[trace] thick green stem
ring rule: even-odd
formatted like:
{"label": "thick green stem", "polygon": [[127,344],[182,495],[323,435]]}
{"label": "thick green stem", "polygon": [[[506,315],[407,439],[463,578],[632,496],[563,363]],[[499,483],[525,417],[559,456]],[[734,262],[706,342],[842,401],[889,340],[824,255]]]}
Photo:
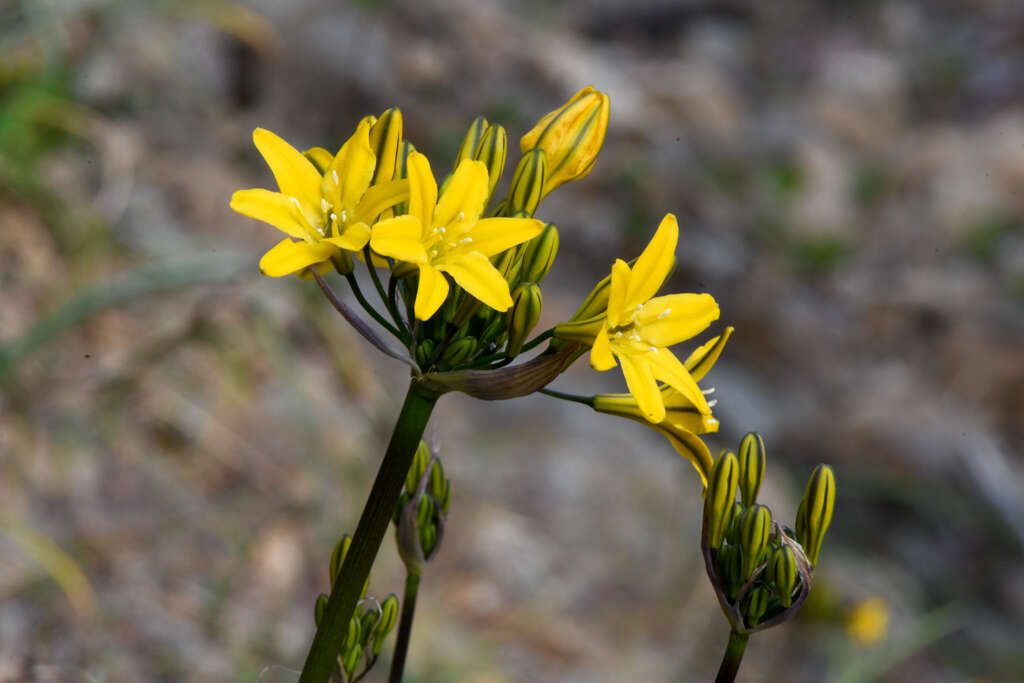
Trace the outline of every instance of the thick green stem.
{"label": "thick green stem", "polygon": [[542,388],[537,391],[539,393],[563,400],[582,404],[594,408],[594,397],[583,396],[562,392],[547,388]]}
{"label": "thick green stem", "polygon": [[731,683],[734,681],[741,663],[742,659],[749,636],[748,634],[740,634],[735,631],[731,631],[728,643],[716,678],[714,683]]}
{"label": "thick green stem", "polygon": [[349,622],[389,524],[406,476],[438,396],[425,388],[414,378],[411,383],[387,449],[359,521],[339,576],[332,590],[303,668],[299,683],[327,683],[339,650],[347,634]]}
{"label": "thick green stem", "polygon": [[389,677],[389,683],[401,683],[404,669],[411,632],[420,580],[420,574],[408,573],[406,579],[399,626]]}

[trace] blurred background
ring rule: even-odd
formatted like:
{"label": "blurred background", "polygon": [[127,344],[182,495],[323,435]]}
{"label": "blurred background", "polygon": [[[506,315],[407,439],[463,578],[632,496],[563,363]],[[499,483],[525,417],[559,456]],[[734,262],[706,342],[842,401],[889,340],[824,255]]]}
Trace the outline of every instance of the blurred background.
{"label": "blurred background", "polygon": [[[616,256],[635,257],[667,211],[678,214],[682,230],[672,291],[711,291],[736,334],[704,385],[715,386],[722,431],[707,439],[714,452],[759,429],[770,448],[764,502],[789,522],[813,465],[830,462],[840,491],[812,598],[798,621],[751,639],[741,681],[1024,681],[1024,396],[1024,5],[1014,1],[870,0],[823,3],[484,0],[245,1],[0,0],[0,681],[295,681],[312,636],[314,596],[327,589],[327,559],[338,534],[353,529],[399,407],[406,373],[354,335],[306,280],[261,278],[256,261],[281,235],[227,209],[234,189],[275,185],[250,140],[253,127],[269,127],[298,147],[338,147],[363,115],[401,106],[408,137],[444,172],[470,119],[482,113],[506,126],[513,141],[585,84],[610,92],[613,110],[606,146],[590,176],[551,195],[537,214],[560,228],[562,250],[544,289],[543,328],[567,317]],[[652,430],[539,395],[493,405],[450,394],[442,399],[427,432],[438,445],[455,493],[445,543],[422,583],[407,681],[710,681],[728,635],[699,558],[700,483],[693,470]],[[594,373],[582,360],[554,386],[575,393],[624,390],[620,373]],[[389,536],[373,573],[370,594],[400,593],[403,571]],[[386,660],[369,679],[385,680]]]}

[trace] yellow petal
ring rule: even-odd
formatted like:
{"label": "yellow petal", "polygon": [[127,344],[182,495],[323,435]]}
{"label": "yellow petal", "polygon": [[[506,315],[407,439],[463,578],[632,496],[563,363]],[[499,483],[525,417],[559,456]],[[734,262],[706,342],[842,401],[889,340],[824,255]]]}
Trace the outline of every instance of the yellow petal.
{"label": "yellow petal", "polygon": [[416,318],[426,321],[439,309],[446,299],[449,290],[449,286],[444,274],[429,264],[422,263],[419,269],[419,278],[414,308]]}
{"label": "yellow petal", "polygon": [[341,148],[322,179],[322,192],[327,201],[334,206],[335,214],[344,209],[351,210],[367,190],[372,178],[376,161],[369,140],[369,124],[362,121],[354,133]]}
{"label": "yellow petal", "polygon": [[591,367],[599,371],[605,371],[611,369],[617,365],[615,358],[610,349],[610,341],[607,330],[607,325],[603,325],[593,340],[593,345],[590,358]]}
{"label": "yellow petal", "polygon": [[488,306],[499,311],[506,311],[513,303],[507,282],[486,256],[477,252],[472,252],[455,259],[446,258],[444,263],[437,266],[439,270],[449,273],[458,284],[470,294]]}
{"label": "yellow petal", "polygon": [[702,484],[706,487],[709,474],[713,463],[711,454],[706,445],[696,434],[683,430],[667,430],[658,428],[668,439],[670,443],[681,456],[689,460],[694,466],[702,480]]}
{"label": "yellow petal", "polygon": [[359,251],[363,249],[370,240],[371,232],[369,226],[362,222],[359,222],[346,227],[340,236],[322,239],[342,249],[350,251]]}
{"label": "yellow petal", "polygon": [[379,183],[389,181],[394,177],[399,151],[401,147],[403,131],[403,121],[401,111],[395,107],[384,111],[380,118],[372,122],[370,130],[370,142],[377,160],[377,166],[374,172],[374,182]]}
{"label": "yellow petal", "polygon": [[303,154],[314,166],[321,175],[326,172],[334,158],[332,154],[327,150],[321,147],[314,147],[304,151]]}
{"label": "yellow petal", "polygon": [[710,414],[710,410],[705,397],[694,380],[686,369],[670,350],[663,348],[656,352],[652,351],[644,355],[652,368],[655,377],[659,380],[668,384],[679,392],[694,405],[697,410],[704,414]]}
{"label": "yellow petal", "polygon": [[434,209],[437,201],[437,185],[426,157],[422,153],[416,152],[409,155],[406,163],[410,186],[409,215],[419,219],[423,234],[428,235],[432,229]]}
{"label": "yellow petal", "polygon": [[536,219],[516,218],[488,218],[478,221],[460,240],[461,244],[447,252],[453,257],[472,252],[478,252],[488,257],[498,254],[512,247],[532,239],[543,231],[544,223]]}
{"label": "yellow petal", "polygon": [[669,295],[652,299],[642,307],[637,317],[637,323],[642,337],[656,347],[668,347],[690,338],[700,333],[719,317],[719,306],[710,294],[688,294]]}
{"label": "yellow petal", "polygon": [[354,215],[354,220],[358,220],[372,223],[381,213],[397,204],[409,199],[409,180],[403,179],[385,182],[370,187],[355,206]]}
{"label": "yellow petal", "polygon": [[244,215],[271,224],[292,237],[299,239],[305,239],[308,235],[308,225],[293,201],[288,197],[280,193],[264,189],[248,189],[234,192],[229,207]]}
{"label": "yellow petal", "polygon": [[411,215],[403,215],[378,222],[373,226],[370,244],[372,249],[379,254],[392,257],[396,259],[413,263],[427,263],[427,254],[420,240],[421,234],[421,229],[419,221]]}
{"label": "yellow petal", "polygon": [[464,159],[453,174],[444,192],[439,198],[434,218],[434,225],[450,228],[456,234],[461,234],[461,224],[474,222],[479,218],[488,194],[488,178],[486,166],[482,162],[470,159]]}
{"label": "yellow petal", "polygon": [[612,267],[610,288],[608,301],[607,314],[609,327],[618,327],[630,318],[632,311],[625,311],[625,301],[631,277],[631,272],[627,262],[617,258]]}
{"label": "yellow petal", "polygon": [[733,326],[728,326],[721,335],[714,338],[697,349],[684,361],[684,365],[690,373],[694,380],[699,382],[713,366],[717,360],[734,330]]}
{"label": "yellow petal", "polygon": [[652,367],[647,360],[651,354],[637,355],[626,354],[618,356],[629,391],[637,401],[638,407],[648,421],[655,424],[660,423],[665,417],[665,409]]}
{"label": "yellow petal", "polygon": [[678,236],[678,225],[674,214],[667,214],[664,218],[651,241],[633,266],[624,304],[626,308],[632,308],[644,303],[655,295],[669,275],[675,261],[675,252]]}
{"label": "yellow petal", "polygon": [[253,134],[253,141],[273,173],[282,194],[295,197],[307,207],[319,206],[321,176],[311,162],[301,153],[277,135],[266,129],[256,128]]}
{"label": "yellow petal", "polygon": [[313,264],[320,263],[330,258],[337,250],[336,246],[322,242],[312,244],[305,242],[294,242],[286,238],[264,254],[260,262],[260,270],[265,276],[278,277],[297,272]]}

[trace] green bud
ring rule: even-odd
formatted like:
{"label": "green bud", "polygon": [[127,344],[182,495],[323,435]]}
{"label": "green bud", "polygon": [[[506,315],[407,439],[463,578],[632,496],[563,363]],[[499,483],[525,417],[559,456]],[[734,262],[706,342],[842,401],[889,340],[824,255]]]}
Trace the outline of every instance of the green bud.
{"label": "green bud", "polygon": [[410,495],[414,493],[427,470],[431,455],[429,447],[425,442],[421,440],[414,456],[405,480],[405,486],[406,490]]}
{"label": "green bud", "polygon": [[470,125],[463,139],[455,159],[453,170],[458,168],[461,161],[467,158],[474,158],[474,153],[485,131],[489,125],[487,119],[483,116],[478,116]]}
{"label": "green bud", "polygon": [[470,337],[463,337],[448,344],[441,356],[441,361],[449,367],[454,367],[467,360],[473,355],[478,347],[477,339]]}
{"label": "green bud", "polygon": [[745,605],[743,610],[744,618],[747,626],[752,628],[758,624],[767,611],[768,606],[771,596],[770,591],[762,586],[756,586],[750,590],[745,600]]}
{"label": "green bud", "polygon": [[345,652],[353,648],[358,647],[361,641],[361,622],[359,618],[354,615],[349,622],[349,626],[345,640],[342,647]]}
{"label": "green bud", "polygon": [[361,647],[365,648],[373,634],[374,628],[380,616],[380,615],[375,607],[366,608],[364,607],[362,613],[359,618],[361,625],[361,634],[360,643]]}
{"label": "green bud", "polygon": [[321,593],[317,597],[314,610],[315,626],[319,628],[329,597],[325,594]]}
{"label": "green bud", "polygon": [[437,527],[431,523],[425,525],[420,528],[420,541],[422,550],[425,558],[429,559],[435,548],[437,540]]}
{"label": "green bud", "polygon": [[546,170],[546,157],[543,150],[535,149],[525,154],[517,166],[510,187],[505,211],[511,214],[522,211],[528,216],[532,217],[543,196],[545,174]]}
{"label": "green bud", "polygon": [[374,152],[376,162],[371,184],[377,184],[391,180],[397,176],[395,174],[402,145],[403,127],[402,114],[398,108],[393,107],[385,111],[370,128],[369,135],[370,145]]}
{"label": "green bud", "polygon": [[801,546],[806,549],[807,545],[806,503],[805,499],[801,499],[797,510],[794,535],[796,539]]}
{"label": "green bud", "polygon": [[480,341],[481,345],[487,344],[491,342],[496,342],[500,343],[501,338],[506,329],[504,315],[495,315],[486,324],[480,335]]}
{"label": "green bud", "polygon": [[785,544],[772,551],[767,568],[769,579],[774,586],[782,606],[787,608],[791,605],[793,592],[796,587],[799,577],[799,573],[795,553],[789,545]]}
{"label": "green bud", "polygon": [[447,506],[443,504],[446,497],[450,498],[450,482],[445,478],[443,467],[440,460],[435,460],[434,464],[430,472],[430,477],[427,490],[430,494],[441,507],[442,513],[447,513]]}
{"label": "green bud", "polygon": [[342,662],[342,667],[348,679],[351,679],[357,667],[362,656],[362,648],[357,645],[343,651]]}
{"label": "green bud", "polygon": [[726,542],[733,544],[739,544],[740,540],[740,528],[742,516],[746,508],[741,502],[735,500],[728,515],[728,522],[725,537]]}
{"label": "green bud", "polygon": [[384,641],[395,625],[398,613],[398,598],[392,592],[381,604],[381,616],[376,625],[373,641],[372,654],[377,657],[380,654]]}
{"label": "green bud", "polygon": [[493,124],[486,129],[473,154],[473,158],[484,163],[487,167],[488,173],[488,192],[485,206],[489,203],[496,186],[500,180],[505,166],[508,146],[508,138],[507,133],[501,125]]}
{"label": "green bud", "polygon": [[736,545],[729,545],[721,548],[718,560],[718,572],[724,590],[730,598],[734,598],[739,588],[744,582],[741,572],[742,556],[740,547]]}
{"label": "green bud", "polygon": [[433,339],[425,339],[420,341],[416,348],[416,363],[424,370],[433,356],[435,348]]}
{"label": "green bud", "polygon": [[539,320],[542,308],[542,297],[540,287],[533,282],[517,286],[512,292],[513,304],[506,313],[506,324],[508,331],[508,341],[507,352],[510,357],[516,357],[520,352],[523,345]]}
{"label": "green bud", "polygon": [[[817,565],[823,540],[832,519],[835,500],[836,487],[833,469],[827,465],[821,464],[816,467],[810,478],[802,502],[806,543],[801,543],[812,566]],[[798,526],[800,521],[798,512]]]}
{"label": "green bud", "polygon": [[434,509],[430,497],[424,496],[418,499],[416,521],[418,528],[422,528],[432,521]]}
{"label": "green bud", "polygon": [[346,533],[339,539],[334,548],[331,556],[329,566],[330,582],[332,589],[339,575],[346,555],[351,545],[352,537]]}
{"label": "green bud", "polygon": [[765,475],[766,463],[766,449],[762,438],[757,432],[750,432],[743,437],[739,450],[739,465],[740,469],[739,482],[739,488],[742,501],[745,506],[752,506],[755,502]]}
{"label": "green bud", "polygon": [[723,450],[714,464],[712,468],[707,489],[705,493],[705,503],[704,514],[709,547],[714,548],[721,547],[735,498],[738,475],[738,464],[735,454],[728,450]]}
{"label": "green bud", "polygon": [[750,577],[762,558],[762,554],[767,544],[772,525],[772,518],[770,510],[764,505],[756,504],[746,509],[741,520],[740,535],[740,543],[743,553],[742,574],[745,580]]}
{"label": "green bud", "polygon": [[552,266],[556,256],[559,244],[559,237],[557,229],[553,224],[547,223],[541,233],[526,243],[522,256],[522,266],[521,277],[523,282],[540,283],[549,271]]}

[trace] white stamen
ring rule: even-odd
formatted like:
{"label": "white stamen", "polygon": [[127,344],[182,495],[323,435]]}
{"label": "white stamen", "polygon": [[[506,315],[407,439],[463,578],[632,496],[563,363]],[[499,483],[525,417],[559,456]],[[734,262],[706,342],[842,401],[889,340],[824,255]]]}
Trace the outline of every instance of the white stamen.
{"label": "white stamen", "polygon": [[331,221],[335,221],[337,220],[337,216],[334,212],[330,213],[330,219]]}
{"label": "white stamen", "polygon": [[325,233],[323,228],[322,227],[318,227],[317,229],[318,233],[322,236],[325,236]]}
{"label": "white stamen", "polygon": [[635,333],[630,334],[628,338],[632,341],[634,341],[638,342],[642,341],[640,337],[637,333],[633,332]]}
{"label": "white stamen", "polygon": [[465,220],[465,213],[463,212],[459,212],[458,216],[458,220],[461,221]]}
{"label": "white stamen", "polygon": [[671,313],[671,308],[666,308],[664,311],[657,316],[657,320],[661,320],[667,316]]}
{"label": "white stamen", "polygon": [[470,237],[466,237],[459,240],[459,244],[467,244],[472,243],[472,238]]}
{"label": "white stamen", "polygon": [[638,311],[642,310],[644,304],[637,304],[635,308],[636,311]]}
{"label": "white stamen", "polygon": [[705,420],[708,425],[717,424],[718,424],[718,420],[714,418],[710,417],[706,418],[705,419]]}
{"label": "white stamen", "polygon": [[446,228],[444,227],[440,227],[436,229],[436,230],[442,235],[446,233]]}
{"label": "white stamen", "polygon": [[343,210],[342,210],[340,215],[341,217],[341,221],[343,222],[347,222],[347,211]]}
{"label": "white stamen", "polygon": [[619,331],[616,331],[614,335],[616,339],[622,338],[623,336],[623,332]]}
{"label": "white stamen", "polygon": [[429,252],[428,256],[432,259],[438,256],[438,251],[435,249],[434,249]]}
{"label": "white stamen", "polygon": [[296,197],[293,196],[288,198],[295,204],[296,208],[297,207],[301,209],[301,206],[299,201]]}
{"label": "white stamen", "polygon": [[332,175],[333,181],[335,185],[339,185],[340,184],[338,175],[336,170],[332,169]]}
{"label": "white stamen", "polygon": [[456,242],[452,241],[447,244],[448,249],[453,249],[458,246]]}
{"label": "white stamen", "polygon": [[709,395],[714,393],[716,389],[715,387],[713,387],[706,389],[702,390],[703,395]]}
{"label": "white stamen", "polygon": [[708,401],[708,407],[711,408],[715,407],[717,404],[717,399],[713,399],[715,400]]}
{"label": "white stamen", "polygon": [[649,346],[648,349],[650,351],[656,354],[657,352],[658,354],[659,350],[658,348],[653,346]]}

